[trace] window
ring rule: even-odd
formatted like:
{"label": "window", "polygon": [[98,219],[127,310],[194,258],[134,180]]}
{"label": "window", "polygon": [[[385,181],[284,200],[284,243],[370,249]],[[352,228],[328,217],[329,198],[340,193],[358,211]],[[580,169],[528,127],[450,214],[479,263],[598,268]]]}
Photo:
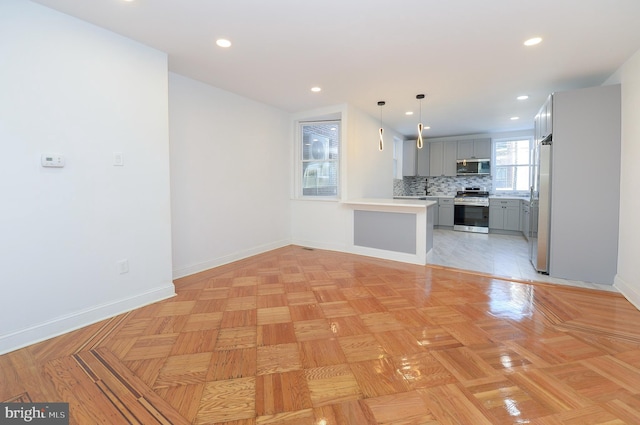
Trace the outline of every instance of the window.
{"label": "window", "polygon": [[494,190],[497,192],[529,192],[530,186],[531,150],[531,138],[526,139],[502,140],[495,141],[494,148],[494,155],[495,161],[493,183]]}
{"label": "window", "polygon": [[320,121],[318,122],[300,122],[300,127],[301,159],[301,184],[303,197],[330,197],[334,198],[338,197],[340,132],[340,121]]}

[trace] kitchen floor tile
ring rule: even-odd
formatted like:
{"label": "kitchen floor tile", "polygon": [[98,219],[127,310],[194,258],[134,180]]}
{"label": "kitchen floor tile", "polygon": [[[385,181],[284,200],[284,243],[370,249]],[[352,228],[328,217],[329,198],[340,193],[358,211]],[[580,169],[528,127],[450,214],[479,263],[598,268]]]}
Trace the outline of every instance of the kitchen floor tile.
{"label": "kitchen floor tile", "polygon": [[529,243],[522,235],[485,234],[455,231],[447,229],[436,228],[434,231],[433,248],[426,258],[428,264],[450,267],[495,275],[509,278],[586,288],[617,292],[613,286],[550,277],[539,273],[534,269],[529,260]]}

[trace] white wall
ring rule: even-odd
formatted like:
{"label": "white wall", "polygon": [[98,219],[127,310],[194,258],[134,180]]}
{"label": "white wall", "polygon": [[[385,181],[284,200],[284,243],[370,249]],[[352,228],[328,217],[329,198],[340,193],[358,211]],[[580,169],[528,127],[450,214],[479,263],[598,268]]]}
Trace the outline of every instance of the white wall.
{"label": "white wall", "polygon": [[636,307],[640,308],[640,282],[638,264],[640,257],[640,249],[637,244],[640,239],[640,229],[637,224],[638,212],[640,208],[640,199],[637,195],[638,167],[640,160],[640,121],[637,114],[640,109],[640,50],[624,64],[616,75],[620,75],[622,104],[622,135],[621,158],[620,203],[619,240],[618,249],[617,275],[615,279],[615,285]]}
{"label": "white wall", "polygon": [[[0,142],[4,159],[0,172],[0,263],[2,290],[0,301],[0,352],[5,352],[175,294],[171,278],[171,260],[166,55],[76,19],[30,2],[19,0],[3,0],[0,4]],[[59,169],[46,169],[39,166],[40,155],[47,151],[66,155],[67,166]],[[125,164],[122,168],[113,166],[113,152],[123,152]],[[121,275],[115,262],[128,258],[130,272]]]}
{"label": "white wall", "polygon": [[388,127],[384,131],[385,146],[382,152],[378,149],[378,130],[380,126],[380,120],[372,117],[354,107],[350,106],[348,110],[348,143],[346,151],[349,167],[347,175],[347,199],[366,198],[391,198],[393,194],[393,141],[394,135],[402,139],[402,137]]}
{"label": "white wall", "polygon": [[173,256],[173,277],[180,277],[286,245],[291,241],[290,218],[290,169],[291,121],[288,113],[176,74],[169,74],[169,82]]}
{"label": "white wall", "polygon": [[[337,105],[337,106],[302,112],[293,116],[293,121],[321,119],[341,119],[342,130],[341,151],[341,192],[339,200],[308,200],[295,198],[295,189],[292,189],[291,215],[292,243],[298,245],[346,252],[350,252],[353,240],[352,218],[353,210],[339,201],[363,198],[391,198],[393,194],[393,137],[403,138],[396,132],[385,126],[385,148],[381,153],[378,149],[378,138],[379,118],[376,119],[349,105]],[[297,178],[295,163],[295,148],[291,155],[295,165],[291,165],[293,182]]]}

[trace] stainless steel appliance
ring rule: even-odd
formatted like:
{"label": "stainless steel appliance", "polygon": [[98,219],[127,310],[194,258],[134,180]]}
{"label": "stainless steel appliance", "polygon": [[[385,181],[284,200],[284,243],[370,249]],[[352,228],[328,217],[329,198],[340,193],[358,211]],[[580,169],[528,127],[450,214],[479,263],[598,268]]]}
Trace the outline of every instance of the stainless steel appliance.
{"label": "stainless steel appliance", "polygon": [[490,175],[490,159],[474,159],[464,159],[456,161],[456,175]]}
{"label": "stainless steel appliance", "polygon": [[463,190],[458,191],[454,199],[454,230],[479,233],[489,233],[489,195],[485,188],[475,187],[468,187]]}
{"label": "stainless steel appliance", "polygon": [[530,222],[529,231],[530,259],[532,264],[537,271],[545,274],[549,274],[550,230],[551,200],[551,172],[552,150],[552,134],[548,134],[545,138],[536,141],[533,154],[532,182],[530,204]]}

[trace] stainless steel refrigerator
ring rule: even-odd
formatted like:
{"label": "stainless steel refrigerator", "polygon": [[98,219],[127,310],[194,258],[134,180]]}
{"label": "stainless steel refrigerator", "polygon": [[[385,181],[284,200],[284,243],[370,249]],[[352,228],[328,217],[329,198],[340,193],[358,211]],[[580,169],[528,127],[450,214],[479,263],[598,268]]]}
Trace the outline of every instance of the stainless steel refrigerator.
{"label": "stainless steel refrigerator", "polygon": [[549,270],[550,236],[551,224],[550,225],[551,207],[551,172],[552,150],[552,134],[548,134],[543,140],[536,140],[533,155],[532,180],[530,206],[530,224],[529,228],[530,258],[531,262],[536,270],[541,273],[548,274]]}

